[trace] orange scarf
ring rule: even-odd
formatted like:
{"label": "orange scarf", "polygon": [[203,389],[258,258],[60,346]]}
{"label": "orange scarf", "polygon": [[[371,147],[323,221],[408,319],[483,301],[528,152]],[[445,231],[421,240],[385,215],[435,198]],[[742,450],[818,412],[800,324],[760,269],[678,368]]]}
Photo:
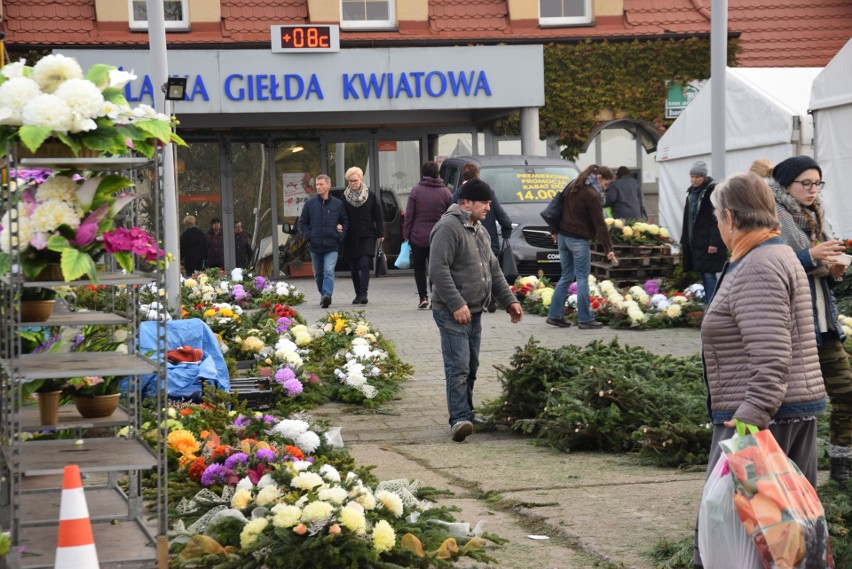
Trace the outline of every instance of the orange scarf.
{"label": "orange scarf", "polygon": [[731,251],[731,261],[736,261],[742,258],[753,248],[769,239],[780,235],[780,231],[762,228],[746,232],[737,237],[732,244]]}

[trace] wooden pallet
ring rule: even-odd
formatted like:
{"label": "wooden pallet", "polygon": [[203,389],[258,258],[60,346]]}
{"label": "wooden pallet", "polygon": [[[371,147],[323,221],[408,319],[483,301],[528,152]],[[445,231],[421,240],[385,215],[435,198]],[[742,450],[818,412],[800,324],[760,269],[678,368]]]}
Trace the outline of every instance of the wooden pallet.
{"label": "wooden pallet", "polygon": [[591,262],[591,274],[600,280],[614,280],[622,284],[629,282],[633,283],[651,278],[664,277],[668,277],[672,275],[673,271],[673,266],[662,266],[626,267],[621,265],[615,266],[609,263],[599,262]]}
{"label": "wooden pallet", "polygon": [[249,408],[257,411],[270,409],[274,403],[274,393],[261,383],[260,378],[254,377],[235,377],[230,380],[231,391],[237,393],[238,399],[245,401]]}
{"label": "wooden pallet", "polygon": [[[680,261],[679,255],[666,254],[664,255],[624,255],[617,251],[615,252],[621,267],[644,267],[667,266],[677,265]],[[606,252],[592,251],[591,254],[592,262],[609,263]]]}
{"label": "wooden pallet", "polygon": [[[625,256],[650,256],[671,255],[671,247],[665,244],[657,245],[631,244],[621,243],[613,243],[613,250],[618,257]],[[603,246],[596,242],[593,245],[592,250],[596,252],[604,252]]]}

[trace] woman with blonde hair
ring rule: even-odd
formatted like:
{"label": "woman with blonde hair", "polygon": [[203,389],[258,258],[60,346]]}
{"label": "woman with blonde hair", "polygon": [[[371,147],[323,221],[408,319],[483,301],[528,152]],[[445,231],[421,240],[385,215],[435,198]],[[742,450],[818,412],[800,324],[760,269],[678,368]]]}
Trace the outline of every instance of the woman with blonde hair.
{"label": "woman with blonde hair", "polygon": [[342,249],[345,256],[349,259],[351,275],[355,294],[352,304],[367,304],[370,275],[372,260],[384,238],[384,225],[379,201],[363,182],[363,171],[357,167],[351,167],[345,173],[346,187],[342,196],[349,223],[349,228],[343,240]]}
{"label": "woman with blonde hair", "polygon": [[[764,179],[754,173],[735,175],[717,186],[711,197],[720,233],[731,254],[731,260],[725,264],[714,295],[702,321],[701,334],[705,379],[708,390],[708,404],[713,430],[707,474],[711,473],[720,455],[719,442],[734,436],[736,420],[770,430],[784,452],[795,462],[812,485],[816,486],[817,466],[817,415],[826,409],[825,394],[818,356],[807,276],[793,251],[781,237],[772,193]],[[702,566],[696,539],[695,566]]]}

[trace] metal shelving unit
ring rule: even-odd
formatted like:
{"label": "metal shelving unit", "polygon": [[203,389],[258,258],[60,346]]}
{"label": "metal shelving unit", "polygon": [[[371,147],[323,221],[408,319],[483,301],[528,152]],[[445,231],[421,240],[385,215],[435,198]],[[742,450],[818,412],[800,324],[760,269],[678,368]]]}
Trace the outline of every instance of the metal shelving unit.
{"label": "metal shelving unit", "polygon": [[[62,471],[67,464],[78,464],[82,473],[99,482],[84,484],[101,567],[163,567],[167,546],[165,388],[165,322],[162,318],[157,328],[158,346],[155,354],[141,354],[137,346],[139,285],[153,284],[161,291],[165,285],[163,271],[125,274],[118,272],[98,273],[98,283],[111,291],[123,290],[121,302],[113,292],[107,311],[73,311],[54,315],[44,323],[21,322],[19,307],[20,292],[27,287],[85,286],[92,282],[26,281],[19,270],[21,252],[16,247],[19,225],[16,206],[21,191],[11,183],[18,170],[39,169],[116,173],[140,179],[143,168],[153,167],[149,182],[151,206],[148,212],[149,232],[157,238],[163,235],[162,150],[153,161],[143,158],[27,158],[16,161],[16,148],[8,148],[0,157],[1,189],[0,214],[10,211],[12,273],[0,276],[0,459],[4,473],[0,501],[0,526],[11,531],[12,548],[4,560],[10,569],[53,567],[57,537]],[[28,382],[94,375],[131,377],[123,404],[110,418],[85,420],[72,406],[63,406],[56,425],[42,425],[36,407],[23,400],[22,389]],[[83,352],[23,354],[19,330],[37,325],[59,329],[86,325],[129,328],[128,353],[108,352]],[[141,417],[140,376],[157,374],[157,441],[152,447],[139,436]],[[141,481],[144,472],[154,473],[157,497],[144,508]],[[122,222],[132,226],[142,213],[135,202]],[[53,430],[58,436],[53,439],[34,439],[30,434]],[[123,437],[114,435],[120,429],[127,432]],[[107,256],[107,266],[115,266]]]}

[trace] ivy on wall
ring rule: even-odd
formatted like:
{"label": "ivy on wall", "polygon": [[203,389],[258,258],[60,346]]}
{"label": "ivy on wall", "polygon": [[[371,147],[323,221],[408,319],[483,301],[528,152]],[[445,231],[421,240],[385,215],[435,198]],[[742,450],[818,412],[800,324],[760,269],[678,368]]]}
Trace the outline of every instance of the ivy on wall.
{"label": "ivy on wall", "polygon": [[[669,80],[683,82],[696,79],[707,79],[710,75],[710,39],[689,38],[623,42],[587,40],[576,44],[548,44],[544,51],[545,104],[539,113],[541,137],[556,137],[559,144],[566,147],[562,153],[565,158],[575,159],[594,126],[603,121],[615,118],[628,118],[646,121],[663,129],[674,121],[664,119],[667,94],[665,82]],[[519,134],[519,117],[518,113],[495,122],[494,129],[497,134]],[[728,47],[728,66],[735,65],[739,46],[737,40],[731,40]]]}

